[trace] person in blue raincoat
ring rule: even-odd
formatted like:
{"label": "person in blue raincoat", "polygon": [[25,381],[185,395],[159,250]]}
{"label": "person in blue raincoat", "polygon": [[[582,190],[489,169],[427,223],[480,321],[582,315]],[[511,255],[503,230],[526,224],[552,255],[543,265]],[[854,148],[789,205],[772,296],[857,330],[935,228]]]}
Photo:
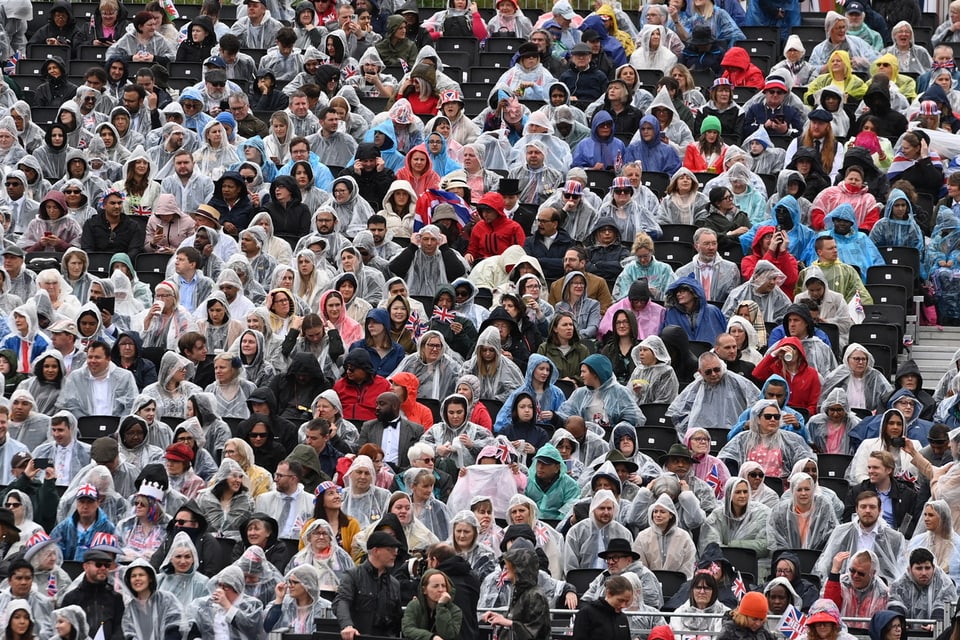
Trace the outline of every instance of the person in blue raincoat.
{"label": "person in blue raincoat", "polygon": [[[807,443],[813,442],[806,427],[804,417],[788,405],[790,398],[790,390],[789,383],[781,375],[773,374],[768,377],[761,388],[761,398],[771,398],[777,400],[783,415],[781,419],[781,428],[801,435]],[[748,423],[750,419],[750,409],[749,407],[740,414],[737,422],[726,435],[728,441],[748,427]],[[774,394],[779,387],[785,388],[785,397],[782,399]],[[772,393],[768,396],[768,388],[773,386]],[[787,414],[794,417],[790,419]]]}
{"label": "person in blue raincoat", "polygon": [[593,117],[591,125],[591,136],[578,144],[572,158],[572,166],[590,169],[611,170],[617,170],[617,164],[623,165],[626,148],[623,142],[615,136],[615,126],[612,116],[605,110],[600,110]]}
{"label": "person in blue raincoat", "polygon": [[434,132],[429,134],[425,146],[434,171],[441,177],[445,176],[453,171],[463,169],[462,165],[448,155],[448,148],[446,139],[440,133]]}
{"label": "person in blue raincoat", "polygon": [[627,147],[624,159],[625,163],[640,161],[644,171],[665,173],[672,175],[682,166],[679,155],[670,144],[663,141],[661,137],[661,127],[658,119],[652,115],[646,115],[641,120],[639,128],[641,139],[632,143]]}
{"label": "person in blue raincoat", "polygon": [[666,312],[664,318],[663,326],[675,325],[681,327],[687,334],[690,340],[713,343],[718,335],[726,331],[726,319],[720,309],[708,303],[700,283],[692,273],[674,281],[667,289],[665,297]]}
{"label": "person in blue raincoat", "polygon": [[856,215],[852,206],[845,203],[828,213],[825,219],[826,234],[836,239],[839,261],[858,267],[862,280],[866,281],[867,272],[870,266],[881,266],[886,264],[882,256],[876,246],[865,233],[858,230],[856,226]]}
{"label": "person in blue raincoat", "polygon": [[[529,358],[525,375],[524,385],[512,392],[504,403],[494,422],[494,432],[499,433],[512,421],[511,411],[516,396],[521,393],[527,393],[533,396],[536,402],[538,414],[537,423],[550,423],[560,427],[558,411],[561,406],[566,400],[566,396],[555,384],[559,376],[559,371],[550,359],[544,355],[533,353]],[[550,368],[545,380],[543,375],[545,368]]]}
{"label": "person in blue raincoat", "polygon": [[405,156],[397,150],[396,137],[393,123],[389,118],[372,127],[365,133],[363,141],[368,143],[372,142],[378,147],[385,166],[396,173],[398,171],[405,166]]}
{"label": "person in blue raincoat", "polygon": [[[616,67],[623,65],[628,63],[628,59],[622,43],[616,38],[610,36],[600,15],[595,13],[583,20],[579,28],[584,35],[589,35],[585,32],[592,30],[596,32],[600,39],[602,47]],[[589,42],[584,36],[583,42]]]}
{"label": "person in blue raincoat", "polygon": [[796,259],[808,265],[817,259],[814,245],[817,233],[801,222],[801,212],[799,204],[794,196],[784,196],[773,208],[772,215],[770,219],[755,225],[747,232],[740,236],[741,246],[745,254],[749,254],[753,240],[758,230],[764,226],[770,226],[779,227],[787,232],[790,251]]}
{"label": "person in blue raincoat", "polygon": [[781,39],[784,43],[789,36],[792,28],[801,25],[800,5],[798,0],[756,0],[748,3],[745,20],[742,25],[749,26],[768,26],[780,28]]}
{"label": "person in blue raincoat", "polygon": [[882,218],[877,221],[869,233],[869,237],[877,247],[902,247],[915,248],[922,253],[925,246],[925,241],[923,233],[916,221],[912,203],[903,191],[899,189],[891,189],[884,210]]}
{"label": "person in blue raincoat", "polygon": [[608,358],[600,354],[592,354],[584,359],[581,365],[581,372],[585,385],[576,389],[557,411],[561,420],[565,421],[572,416],[580,416],[585,420],[602,426],[606,424],[613,428],[623,421],[632,425],[644,425],[645,417],[637,406],[634,394],[625,387],[619,384],[613,374],[613,368]]}
{"label": "person in blue raincoat", "polygon": [[[263,177],[264,183],[272,183],[277,175],[277,168],[275,164],[269,160],[263,139],[259,136],[254,136],[244,141],[238,145],[237,150],[238,162],[232,165],[229,170],[234,171],[239,171],[240,165],[247,161],[256,163],[260,167]],[[259,153],[259,157],[250,157],[248,149],[252,149]]]}

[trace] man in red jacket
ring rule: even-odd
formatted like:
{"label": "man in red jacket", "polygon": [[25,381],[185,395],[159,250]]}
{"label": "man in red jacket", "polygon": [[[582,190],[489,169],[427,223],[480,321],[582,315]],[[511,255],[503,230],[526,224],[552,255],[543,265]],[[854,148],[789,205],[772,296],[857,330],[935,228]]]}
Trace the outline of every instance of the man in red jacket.
{"label": "man in red jacket", "polygon": [[348,420],[354,421],[358,420],[365,421],[376,419],[376,400],[381,393],[390,392],[392,388],[389,382],[383,377],[376,374],[369,355],[364,349],[354,349],[347,354],[344,360],[344,372],[342,376],[334,385],[334,390],[338,395],[343,407],[343,417]]}
{"label": "man in red jacket", "polygon": [[509,247],[513,245],[523,246],[526,238],[525,232],[518,223],[506,217],[503,197],[497,192],[488,192],[481,197],[476,206],[478,212],[482,219],[476,223],[471,234],[467,253],[464,257],[472,265],[477,261],[493,256],[500,255]]}

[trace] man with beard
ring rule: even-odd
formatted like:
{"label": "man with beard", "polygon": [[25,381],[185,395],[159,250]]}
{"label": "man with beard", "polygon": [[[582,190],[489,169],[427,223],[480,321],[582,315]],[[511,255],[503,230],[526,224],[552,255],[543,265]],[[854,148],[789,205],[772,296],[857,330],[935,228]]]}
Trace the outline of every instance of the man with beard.
{"label": "man with beard", "polygon": [[379,445],[384,452],[384,461],[393,464],[402,469],[410,467],[408,453],[409,448],[418,441],[423,432],[421,427],[400,416],[400,397],[391,391],[380,394],[377,398],[375,413],[376,419],[365,422],[361,428],[359,446],[369,443]]}

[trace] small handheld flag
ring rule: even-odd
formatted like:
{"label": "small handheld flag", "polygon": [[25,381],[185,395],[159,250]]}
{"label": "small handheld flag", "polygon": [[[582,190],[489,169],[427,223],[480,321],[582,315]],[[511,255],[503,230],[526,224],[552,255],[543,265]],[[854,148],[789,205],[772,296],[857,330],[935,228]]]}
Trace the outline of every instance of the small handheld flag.
{"label": "small handheld flag", "polygon": [[433,311],[432,318],[439,321],[443,323],[450,324],[454,321],[456,317],[454,313],[446,309],[442,308],[438,306],[435,306]]}

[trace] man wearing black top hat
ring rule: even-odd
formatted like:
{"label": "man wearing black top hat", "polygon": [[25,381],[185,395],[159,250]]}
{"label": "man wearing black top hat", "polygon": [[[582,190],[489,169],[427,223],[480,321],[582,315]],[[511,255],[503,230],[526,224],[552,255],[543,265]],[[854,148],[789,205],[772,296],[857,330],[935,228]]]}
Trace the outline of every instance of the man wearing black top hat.
{"label": "man wearing black top hat", "polygon": [[511,178],[501,178],[499,184],[497,191],[503,197],[504,203],[504,211],[507,218],[513,220],[518,223],[526,235],[530,235],[532,231],[536,215],[536,207],[532,206],[525,206],[519,202],[520,190],[519,180]]}

